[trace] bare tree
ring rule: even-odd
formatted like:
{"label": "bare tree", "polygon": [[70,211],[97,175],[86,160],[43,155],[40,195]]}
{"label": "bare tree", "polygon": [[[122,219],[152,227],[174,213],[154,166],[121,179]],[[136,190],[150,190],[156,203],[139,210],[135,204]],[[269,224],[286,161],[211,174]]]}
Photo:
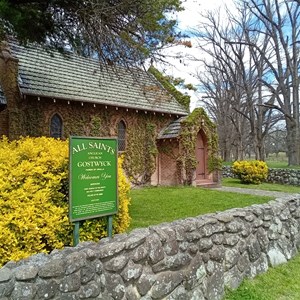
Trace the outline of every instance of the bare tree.
{"label": "bare tree", "polygon": [[277,125],[270,131],[265,140],[266,155],[269,156],[269,154],[275,153],[275,154],[278,159],[279,153],[280,152],[286,152],[286,130],[284,126],[282,125]]}
{"label": "bare tree", "polygon": [[300,161],[299,97],[299,51],[300,17],[299,19],[300,8],[299,4],[294,1],[264,0],[245,0],[244,5],[253,15],[255,20],[260,23],[263,31],[259,30],[253,26],[248,29],[253,33],[259,32],[263,36],[267,37],[274,52],[274,57],[270,58],[263,50],[257,42],[249,40],[244,41],[246,45],[255,50],[262,57],[268,68],[267,76],[262,76],[260,79],[262,83],[273,95],[275,102],[268,101],[264,103],[265,107],[276,109],[283,114],[286,123],[287,135],[287,147],[288,151],[289,165],[298,165]]}
{"label": "bare tree", "polygon": [[[268,97],[268,103],[273,105],[275,96],[268,96],[263,93],[264,88],[260,79],[268,72],[266,63],[262,58],[259,52],[253,50],[245,41],[254,41],[260,44],[266,56],[270,57],[269,44],[268,39],[262,37],[258,30],[255,33],[249,29],[253,20],[245,8],[246,7],[239,7],[239,16],[233,15],[227,10],[228,22],[224,24],[220,20],[220,13],[210,12],[204,16],[205,21],[199,25],[197,32],[199,42],[199,46],[206,54],[209,58],[201,61],[205,66],[205,71],[201,74],[198,77],[202,87],[202,91],[210,101],[205,102],[215,114],[216,120],[219,127],[220,145],[223,145],[223,150],[227,153],[228,141],[229,135],[231,139],[229,146],[235,149],[234,159],[242,159],[244,155],[245,150],[252,146],[252,149],[257,159],[264,160],[265,156],[264,145],[264,139],[270,127],[278,121],[278,115],[274,115],[271,108],[262,105],[266,97]],[[232,124],[229,128],[227,120],[228,118]],[[226,115],[224,112],[221,108],[226,107]],[[254,25],[258,28],[258,22]],[[230,135],[229,130],[233,132]]]}
{"label": "bare tree", "polygon": [[202,101],[204,102],[209,113],[213,118],[218,127],[219,142],[222,160],[229,161],[233,158],[235,160],[243,158],[244,152],[246,146],[244,142],[247,138],[249,131],[244,127],[248,125],[244,122],[242,114],[238,113],[234,108],[236,103],[230,89],[229,82],[224,82],[224,74],[217,69],[207,66],[202,74],[198,74],[198,78],[201,84],[202,90],[207,95],[202,97]]}

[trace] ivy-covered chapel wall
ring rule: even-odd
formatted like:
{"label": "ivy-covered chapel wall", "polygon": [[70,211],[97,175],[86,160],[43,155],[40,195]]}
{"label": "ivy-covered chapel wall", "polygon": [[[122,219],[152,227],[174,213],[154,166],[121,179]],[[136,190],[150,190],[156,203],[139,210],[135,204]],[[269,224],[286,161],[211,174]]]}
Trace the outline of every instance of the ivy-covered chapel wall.
{"label": "ivy-covered chapel wall", "polygon": [[[175,158],[173,154],[164,152],[162,155],[167,155],[166,159],[170,160],[170,167],[172,168],[175,159],[176,161],[176,165],[177,183],[190,185],[194,183],[196,179],[196,168],[197,160],[195,151],[196,149],[196,141],[198,133],[202,129],[207,139],[208,153],[207,169],[208,169],[214,182],[218,182],[219,178],[218,173],[221,168],[221,161],[218,154],[218,138],[215,124],[210,119],[203,108],[198,108],[191,112],[185,120],[181,122],[181,130],[178,138],[180,152]],[[190,101],[190,96],[183,94],[174,87],[169,81],[167,77],[162,74],[152,66],[148,70],[177,101],[179,103],[189,111]]]}
{"label": "ivy-covered chapel wall", "polygon": [[168,139],[164,140],[159,140],[158,144],[159,158],[159,169],[158,173],[159,179],[159,183],[162,185],[176,185],[180,184],[178,174],[176,161],[179,155],[179,143],[177,139]]}
{"label": "ivy-covered chapel wall", "polygon": [[156,139],[159,131],[170,122],[176,118],[176,116],[135,110],[131,109],[113,107],[102,105],[95,106],[91,103],[85,103],[70,101],[55,99],[55,103],[53,99],[30,97],[26,97],[23,101],[22,118],[24,121],[22,125],[22,131],[24,136],[49,136],[50,132],[50,122],[53,115],[57,113],[61,118],[63,122],[63,138],[68,138],[69,135],[84,136],[96,136],[100,137],[109,136],[117,136],[118,123],[122,120],[126,123],[126,150],[124,153],[124,167],[128,177],[132,183],[136,185],[150,183],[151,179],[151,175],[155,172],[156,166],[157,148]]}
{"label": "ivy-covered chapel wall", "polygon": [[[207,148],[208,154],[207,168],[210,173],[216,173],[221,169],[222,165],[218,153],[218,138],[216,130],[216,126],[209,118],[203,108],[197,108],[184,120],[181,123],[181,130],[179,136],[179,140],[180,154],[177,160],[178,173],[180,177],[179,180],[181,184],[192,185],[196,178],[195,172],[197,161],[195,150],[196,148],[196,141],[198,133],[202,130],[207,139]],[[213,180],[218,182],[218,175],[213,174]]]}

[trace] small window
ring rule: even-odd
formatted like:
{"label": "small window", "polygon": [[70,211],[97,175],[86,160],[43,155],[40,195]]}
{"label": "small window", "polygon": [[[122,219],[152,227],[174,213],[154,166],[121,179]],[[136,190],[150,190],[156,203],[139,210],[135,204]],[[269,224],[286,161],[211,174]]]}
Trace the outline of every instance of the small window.
{"label": "small window", "polygon": [[50,136],[56,138],[62,138],[62,127],[63,123],[61,118],[58,114],[54,114],[52,118],[51,117],[50,130]]}
{"label": "small window", "polygon": [[118,150],[121,151],[125,151],[126,145],[126,126],[124,122],[124,121],[121,120],[118,124]]}

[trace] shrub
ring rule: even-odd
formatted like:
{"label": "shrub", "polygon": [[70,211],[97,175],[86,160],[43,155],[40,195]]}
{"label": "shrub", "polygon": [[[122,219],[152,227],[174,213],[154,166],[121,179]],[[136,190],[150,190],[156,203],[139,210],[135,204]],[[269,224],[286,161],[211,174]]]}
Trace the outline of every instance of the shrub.
{"label": "shrub", "polygon": [[[18,260],[39,252],[47,252],[72,244],[72,226],[68,219],[68,142],[44,137],[39,138],[22,138],[16,141],[10,142],[4,137],[0,142],[0,211],[1,215],[0,224],[0,265],[10,260]],[[122,160],[119,160],[118,174],[119,178],[119,213],[114,218],[114,233],[124,232],[128,228],[130,220],[128,212],[129,199],[129,185],[123,173],[121,166]],[[106,218],[82,222],[80,240],[97,240],[107,235]]]}
{"label": "shrub", "polygon": [[238,176],[242,183],[248,184],[252,183],[253,184],[259,184],[266,180],[268,175],[268,168],[266,163],[262,161],[255,160],[253,161],[237,161],[233,163],[232,170],[234,174]]}

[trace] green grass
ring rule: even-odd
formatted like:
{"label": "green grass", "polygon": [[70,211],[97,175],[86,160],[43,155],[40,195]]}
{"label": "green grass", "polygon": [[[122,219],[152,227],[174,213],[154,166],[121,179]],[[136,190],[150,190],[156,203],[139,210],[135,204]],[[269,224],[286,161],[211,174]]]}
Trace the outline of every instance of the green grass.
{"label": "green grass", "polygon": [[[273,168],[290,169],[300,169],[300,166],[288,166],[288,162],[287,159],[271,157],[270,158],[266,160],[266,162],[269,168]],[[233,162],[231,161],[226,161],[228,162],[223,162],[223,165],[226,166],[232,166]],[[254,160],[254,158],[250,158],[252,159],[244,159],[247,160]]]}
{"label": "green grass", "polygon": [[[242,207],[254,204],[264,203],[269,201],[270,197],[260,197],[256,196],[232,193],[220,192],[212,190],[190,187],[154,187],[148,188],[135,189],[131,191],[132,203],[130,207],[130,212],[132,219],[132,223],[129,230],[171,221],[179,219],[228,209],[236,207]],[[227,291],[224,300],[295,300],[300,299],[300,254],[287,264],[282,265],[275,268],[270,268],[268,272],[258,276],[254,279],[245,281],[236,291]],[[273,184],[263,184],[259,185],[247,185],[247,188],[259,188],[276,191],[291,191],[294,193],[299,192],[300,188]],[[244,187],[244,185],[239,184],[238,180],[229,178],[224,180],[224,185],[228,185],[238,187]]]}
{"label": "green grass", "polygon": [[225,192],[220,192],[212,190],[192,187],[153,187],[149,188],[133,189],[131,193],[132,200],[130,208],[130,214],[132,218],[130,229],[139,228],[180,219],[228,209],[236,207],[243,207],[255,204],[264,203],[270,200],[270,197],[262,197],[250,195],[240,194]]}
{"label": "green grass", "polygon": [[290,169],[300,169],[300,166],[288,166],[288,163],[287,162],[277,161],[266,161],[267,164],[269,168],[273,168]]}
{"label": "green grass", "polygon": [[[265,203],[271,199],[268,197],[261,197],[249,195],[232,193],[220,192],[212,190],[190,187],[152,187],[148,188],[134,189],[131,191],[132,203],[130,207],[130,214],[132,218],[132,222],[129,231],[135,228],[139,228],[188,217],[225,210],[231,208],[248,206],[254,204]],[[300,299],[300,254],[288,263],[275,268],[270,268],[268,272],[258,276],[252,280],[245,280],[243,284],[235,291],[227,291],[224,300],[293,300]],[[290,192],[296,193],[300,191],[300,187],[287,186],[275,184],[264,184],[258,185],[246,185],[247,188],[263,189],[275,191]],[[240,180],[227,178],[222,181],[225,186],[246,187],[238,182]]]}
{"label": "green grass", "polygon": [[279,184],[263,183],[258,185],[252,184],[241,184],[239,179],[227,178],[223,178],[222,181],[222,185],[224,186],[235,187],[244,188],[255,189],[273,191],[283,192],[292,193],[300,193],[300,188],[299,186],[285,185]]}
{"label": "green grass", "polygon": [[274,268],[270,268],[267,273],[260,275],[255,278],[251,280],[245,280],[241,286],[237,290],[233,291],[227,291],[226,295],[224,300],[295,300],[300,299],[300,254],[286,264],[281,265]]}

